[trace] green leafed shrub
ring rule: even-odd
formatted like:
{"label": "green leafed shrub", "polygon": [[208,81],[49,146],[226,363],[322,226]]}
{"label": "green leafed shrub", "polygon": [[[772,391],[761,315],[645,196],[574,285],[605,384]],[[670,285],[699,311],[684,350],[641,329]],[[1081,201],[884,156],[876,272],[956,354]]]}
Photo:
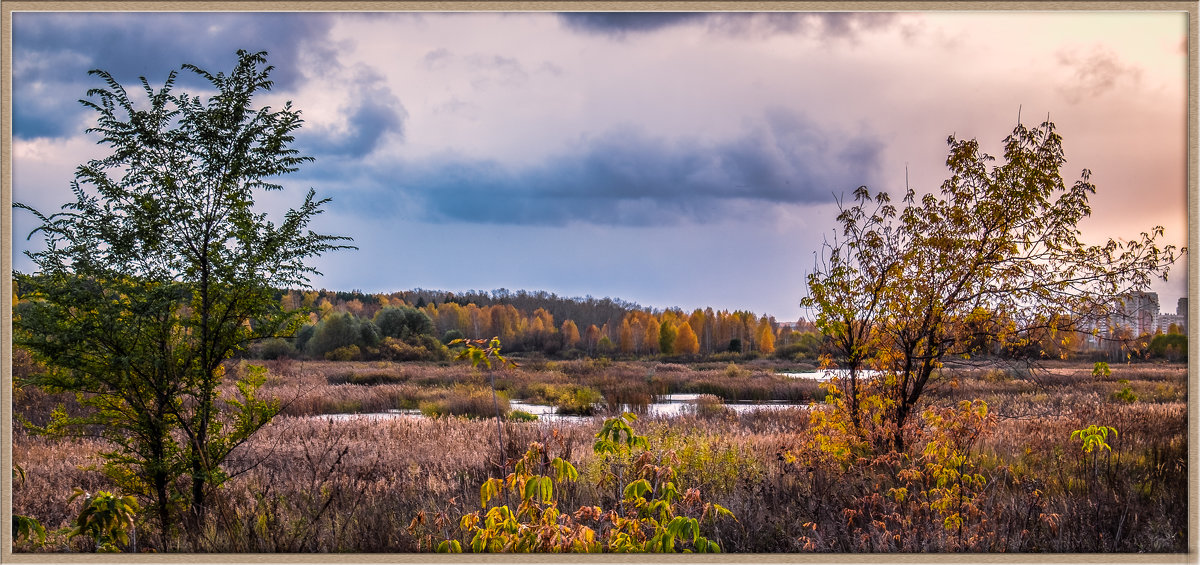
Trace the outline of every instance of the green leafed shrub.
{"label": "green leafed shrub", "polygon": [[335,361],[348,361],[358,359],[361,355],[361,351],[357,345],[348,345],[326,352],[324,356],[326,360]]}
{"label": "green leafed shrub", "polygon": [[524,422],[534,421],[538,420],[538,416],[534,414],[521,410],[512,410],[508,415],[509,421]]}

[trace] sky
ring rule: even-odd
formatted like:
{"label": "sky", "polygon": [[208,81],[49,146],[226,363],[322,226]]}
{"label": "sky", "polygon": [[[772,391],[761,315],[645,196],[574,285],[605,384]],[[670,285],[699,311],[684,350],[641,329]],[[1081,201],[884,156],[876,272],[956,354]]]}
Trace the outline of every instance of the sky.
{"label": "sky", "polygon": [[[290,99],[306,120],[294,145],[316,160],[280,180],[287,190],[260,197],[259,204],[275,213],[300,204],[308,187],[333,200],[312,227],[319,232],[351,236],[358,250],[333,252],[312,262],[323,274],[311,280],[315,288],[388,292],[411,289],[545,290],[564,296],[613,297],[656,308],[749,310],[785,321],[814,316],[798,306],[822,242],[834,234],[838,204],[860,185],[901,195],[907,184],[921,192],[936,191],[944,178],[948,135],[977,139],[994,156],[1018,120],[1033,126],[1050,117],[1063,137],[1068,185],[1088,168],[1095,186],[1092,216],[1081,224],[1084,240],[1130,239],[1158,224],[1165,228],[1164,244],[1187,245],[1186,115],[1187,13],[1072,12],[630,13],[211,13],[14,13],[12,19],[12,199],[49,213],[70,200],[74,167],[105,152],[85,130],[96,116],[77,101],[100,82],[86,71],[101,68],[129,86],[144,76],[156,87],[185,62],[214,72],[232,69],[237,49],[267,50],[275,85],[260,101],[277,107]],[[25,237],[37,224],[29,213],[17,209],[12,226],[13,269],[32,270],[22,252],[43,242]],[[1167,313],[1187,291],[1186,265],[1180,261],[1167,281],[1153,284]],[[203,85],[184,75],[177,89],[199,93]]]}

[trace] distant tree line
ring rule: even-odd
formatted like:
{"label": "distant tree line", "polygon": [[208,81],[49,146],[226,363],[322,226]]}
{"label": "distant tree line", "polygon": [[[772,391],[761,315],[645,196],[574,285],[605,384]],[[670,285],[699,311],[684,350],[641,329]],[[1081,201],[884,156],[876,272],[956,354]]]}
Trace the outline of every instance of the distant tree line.
{"label": "distant tree line", "polygon": [[411,291],[375,294],[321,290],[280,290],[277,297],[283,310],[307,312],[309,321],[292,337],[279,337],[254,346],[252,354],[268,358],[287,356],[334,359],[443,360],[448,355],[444,345],[457,338],[483,339],[498,336],[508,352],[533,352],[562,357],[603,356],[637,357],[650,356],[723,356],[728,357],[775,356],[792,359],[816,359],[820,352],[821,338],[811,323],[780,324],[772,317],[741,310],[694,309],[690,314],[678,308],[658,310],[613,298],[564,298],[551,293],[501,290],[459,293],[419,289]]}

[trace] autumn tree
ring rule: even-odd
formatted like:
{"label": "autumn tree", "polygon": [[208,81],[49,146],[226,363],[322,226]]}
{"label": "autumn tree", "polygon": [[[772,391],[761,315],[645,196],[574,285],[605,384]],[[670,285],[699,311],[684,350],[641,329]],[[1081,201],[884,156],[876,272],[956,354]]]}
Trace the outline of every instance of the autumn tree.
{"label": "autumn tree", "polygon": [[775,352],[775,338],[773,329],[768,318],[765,315],[761,320],[757,330],[757,344],[759,352],[765,355],[769,355]]}
{"label": "autumn tree", "polygon": [[601,333],[599,328],[597,328],[595,324],[590,324],[584,332],[584,337],[583,339],[587,353],[590,357],[595,351],[595,349],[599,341]]}
{"label": "autumn tree", "polygon": [[635,353],[635,345],[633,328],[630,323],[628,317],[624,317],[619,332],[618,343],[619,351],[624,354]]}
{"label": "autumn tree", "polygon": [[569,349],[577,346],[581,340],[580,333],[576,324],[573,320],[566,320],[561,326],[560,331],[562,338],[562,344],[564,349]]}
{"label": "autumn tree", "polygon": [[675,353],[683,355],[696,355],[699,351],[699,343],[696,335],[689,323],[685,322],[679,325],[674,345]]}
{"label": "autumn tree", "polygon": [[237,52],[238,61],[231,73],[212,74],[189,64],[180,68],[204,81],[204,98],[176,91],[177,70],[156,90],[142,77],[138,94],[130,94],[108,71],[90,71],[103,82],[81,102],[97,114],[97,123],[87,131],[98,135],[109,154],[78,166],[71,186],[76,200],[49,217],[24,204],[15,205],[36,215],[47,248],[28,254],[38,272],[18,277],[27,296],[13,334],[14,343],[34,353],[48,369],[21,383],[75,393],[94,410],[78,418],[57,413],[46,431],[98,433],[112,446],[104,454],[105,468],[123,489],[148,498],[158,519],[164,548],[176,508],[185,509],[186,532],[202,532],[211,493],[229,476],[224,465],[230,454],[273,417],[278,405],[256,397],[262,371],[248,371],[226,388],[224,361],[256,339],[291,334],[303,319],[303,313],[283,311],[274,289],[306,285],[314,270],[306,260],[341,246],[343,238],[315,233],[307,228],[324,203],[310,189],[298,208],[288,210],[277,224],[255,208],[255,198],[262,192],[283,189],[273,180],[312,160],[291,147],[294,132],[301,126],[300,112],[287,103],[277,110],[253,104],[255,96],[271,88],[265,53]]}
{"label": "autumn tree", "polygon": [[660,323],[654,316],[648,315],[641,320],[642,330],[641,350],[644,350],[646,354],[654,354],[659,348]]}
{"label": "autumn tree", "polygon": [[[1019,123],[1004,141],[1002,163],[980,151],[978,141],[948,138],[950,175],[937,194],[919,195],[909,188],[899,209],[885,192],[874,193],[864,186],[854,192],[854,205],[842,208],[837,218],[842,228],[833,241],[827,243],[813,273],[808,276],[808,294],[802,303],[817,309],[817,325],[830,339],[839,363],[851,373],[842,383],[856,428],[865,421],[857,411],[862,381],[869,380],[881,397],[887,435],[893,448],[902,451],[908,418],[947,356],[962,355],[978,336],[965,331],[973,312],[990,312],[1009,321],[1000,325],[974,324],[974,329],[994,327],[989,338],[1002,346],[1022,343],[1038,332],[1076,331],[1085,328],[1087,320],[1108,314],[1119,295],[1147,288],[1153,277],[1165,278],[1169,267],[1183,251],[1156,243],[1164,231],[1160,226],[1125,242],[1112,239],[1101,245],[1088,245],[1079,240],[1078,222],[1090,215],[1089,196],[1095,191],[1086,168],[1075,183],[1067,187],[1059,170],[1065,161],[1061,138],[1050,121],[1031,129]],[[864,367],[880,371],[868,380],[860,370]]]}

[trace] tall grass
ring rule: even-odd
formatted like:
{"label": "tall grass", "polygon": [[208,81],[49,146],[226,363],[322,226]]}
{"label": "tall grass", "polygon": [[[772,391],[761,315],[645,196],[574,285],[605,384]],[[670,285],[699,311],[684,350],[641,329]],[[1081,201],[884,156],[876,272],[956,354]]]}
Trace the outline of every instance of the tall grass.
{"label": "tall grass", "polygon": [[[593,388],[609,398],[719,390],[692,413],[672,418],[641,418],[636,424],[656,448],[677,455],[680,489],[695,488],[739,517],[735,524],[723,524],[715,536],[724,550],[740,552],[1178,552],[1187,550],[1187,444],[1186,371],[1180,368],[1115,369],[1111,380],[1096,381],[1088,375],[1068,373],[1038,383],[1018,375],[963,372],[929,398],[930,405],[948,406],[964,398],[984,398],[999,417],[966,453],[971,470],[984,478],[961,528],[949,528],[929,501],[939,501],[939,484],[926,474],[920,441],[902,455],[864,453],[838,460],[805,452],[815,433],[808,410],[764,411],[733,415],[721,410],[724,401],[760,393],[806,395],[813,383],[784,381],[759,368],[729,376],[723,363],[696,369],[681,365],[600,364],[577,361],[498,373],[505,396]],[[452,417],[328,418],[313,416],[344,411],[373,412],[475,398],[478,412],[491,413],[491,394],[481,373],[454,366],[285,361],[273,366],[264,393],[285,401],[285,411],[231,456],[226,470],[233,477],[217,495],[208,529],[163,550],[207,552],[409,552],[423,550],[419,534],[441,527],[448,538],[459,516],[478,509],[480,483],[502,474],[505,462],[519,458],[531,441],[548,445],[580,469],[582,479],[563,488],[559,508],[610,507],[618,495],[599,485],[604,468],[591,451],[599,423],[504,422],[502,447],[497,445],[495,421]],[[93,439],[52,440],[30,435],[15,422],[13,457],[27,475],[13,487],[14,512],[40,519],[52,533],[43,551],[81,551],[87,548],[53,531],[68,526],[79,505],[65,502],[75,486],[94,491],[113,487],[97,468],[104,445]],[[1071,432],[1093,424],[1111,426],[1120,431],[1098,457],[1083,452]],[[1112,401],[1107,393],[1123,378],[1138,392],[1160,386],[1176,392],[1174,399],[1148,394],[1131,403]],[[14,412],[31,417],[59,400],[35,391],[21,391]],[[887,494],[900,486],[910,490],[903,501]],[[423,512],[432,521],[418,528],[412,521]],[[155,536],[140,536],[151,548]]]}

